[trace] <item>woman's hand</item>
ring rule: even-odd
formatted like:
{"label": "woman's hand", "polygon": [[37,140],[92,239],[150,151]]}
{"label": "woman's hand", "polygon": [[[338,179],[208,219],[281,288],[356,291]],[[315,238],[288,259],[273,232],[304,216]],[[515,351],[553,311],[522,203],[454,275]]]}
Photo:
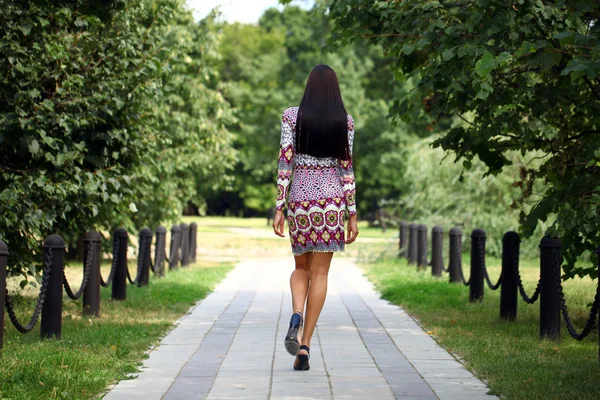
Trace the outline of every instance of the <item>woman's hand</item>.
{"label": "woman's hand", "polygon": [[282,210],[277,209],[274,218],[273,223],[273,227],[275,234],[281,237],[285,237],[284,232],[284,225],[285,219]]}
{"label": "woman's hand", "polygon": [[351,215],[348,221],[347,230],[347,234],[345,242],[346,244],[350,244],[354,242],[359,232],[358,230],[356,213],[355,215]]}

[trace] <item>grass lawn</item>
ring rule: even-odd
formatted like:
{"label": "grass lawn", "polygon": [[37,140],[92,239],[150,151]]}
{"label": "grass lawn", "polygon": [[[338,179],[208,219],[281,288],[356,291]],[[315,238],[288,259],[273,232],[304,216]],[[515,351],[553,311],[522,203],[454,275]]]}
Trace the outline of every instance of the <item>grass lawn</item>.
{"label": "grass lawn", "polygon": [[[596,328],[587,338],[580,342],[572,339],[562,324],[562,342],[539,341],[539,303],[530,306],[519,300],[517,321],[512,323],[499,320],[499,290],[494,292],[485,287],[485,297],[482,303],[468,303],[468,288],[462,285],[452,285],[447,282],[447,275],[442,279],[431,278],[430,271],[417,272],[416,267],[407,265],[405,260],[385,256],[378,261],[362,264],[363,271],[374,283],[385,299],[402,306],[422,324],[446,348],[464,359],[468,367],[479,377],[488,381],[492,393],[510,399],[596,399],[600,397],[598,382],[600,375],[600,366],[598,362],[598,334]],[[586,321],[596,288],[596,282],[589,279],[568,280],[564,283],[567,305],[577,327],[581,329]],[[532,293],[539,275],[539,266],[534,262],[521,261],[521,271],[528,293]],[[491,278],[495,283],[500,271],[500,261],[496,259],[487,259]],[[468,265],[465,261],[464,267],[465,275],[469,275]]]}
{"label": "grass lawn", "polygon": [[[196,265],[174,272],[167,271],[164,279],[151,278],[148,287],[140,288],[129,285],[127,289],[127,300],[123,302],[110,301],[110,288],[101,288],[101,317],[89,318],[82,315],[82,300],[72,301],[65,296],[63,302],[62,340],[40,340],[39,322],[32,332],[26,335],[19,334],[5,315],[5,340],[0,361],[0,399],[85,399],[96,398],[108,385],[126,377],[127,373],[135,372],[149,347],[157,342],[169,330],[170,326],[194,304],[209,293],[231,268],[231,263],[200,261]],[[30,316],[36,299],[28,296],[15,298],[17,314],[23,322]],[[70,282],[77,282],[81,277],[81,266],[66,269]],[[103,276],[107,277],[109,265],[103,265]],[[130,269],[134,268],[136,262],[130,261]],[[75,291],[80,283],[73,283]]]}

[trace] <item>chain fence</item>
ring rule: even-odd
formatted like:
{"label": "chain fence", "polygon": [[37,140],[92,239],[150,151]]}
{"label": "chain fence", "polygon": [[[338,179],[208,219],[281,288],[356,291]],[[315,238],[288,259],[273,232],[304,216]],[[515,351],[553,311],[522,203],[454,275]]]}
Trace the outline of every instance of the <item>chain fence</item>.
{"label": "chain fence", "polygon": [[593,328],[598,314],[600,302],[600,286],[598,286],[595,294],[594,301],[590,310],[590,314],[582,331],[578,333],[568,312],[564,295],[560,273],[562,260],[559,260],[557,248],[552,248],[552,255],[554,270],[554,278],[557,289],[559,304],[562,316],[566,324],[569,335],[576,340],[580,341],[587,337]]}
{"label": "chain fence", "polygon": [[11,297],[8,292],[8,290],[5,291],[5,303],[7,312],[12,323],[18,332],[25,334],[31,332],[37,323],[41,314],[47,291],[51,271],[53,251],[53,248],[48,248],[44,262],[44,266],[41,287],[33,314],[29,321],[26,325],[21,324],[15,312]]}
{"label": "chain fence", "polygon": [[502,271],[496,284],[492,284],[488,274],[487,267],[485,261],[485,255],[484,240],[480,239],[478,242],[478,247],[480,258],[479,262],[483,269],[484,275],[487,285],[491,290],[495,291],[500,287],[502,279]]}
{"label": "chain fence", "polygon": [[80,298],[84,291],[88,281],[92,262],[95,250],[95,244],[91,241],[87,241],[88,247],[87,256],[84,262],[84,272],[82,282],[79,289],[76,293],[73,292],[67,279],[65,271],[63,269],[63,285],[68,296],[70,298],[73,300],[77,300]]}
{"label": "chain fence", "polygon": [[112,254],[112,258],[111,267],[107,280],[105,281],[100,273],[100,283],[102,287],[108,287],[112,284],[114,277],[118,260],[118,255],[120,244],[120,239],[118,235],[114,235]]}

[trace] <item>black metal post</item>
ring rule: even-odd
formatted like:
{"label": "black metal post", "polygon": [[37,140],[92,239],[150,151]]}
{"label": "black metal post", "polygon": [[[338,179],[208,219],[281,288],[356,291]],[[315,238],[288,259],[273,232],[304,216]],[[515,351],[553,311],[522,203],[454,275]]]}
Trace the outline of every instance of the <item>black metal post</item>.
{"label": "black metal post", "polygon": [[406,221],[402,221],[400,222],[399,231],[399,249],[400,251],[399,256],[402,257],[406,257],[407,248],[408,230],[408,225]]}
{"label": "black metal post", "polygon": [[197,253],[197,223],[194,222],[190,224],[190,252],[189,250],[190,261],[191,261],[195,262],[197,258],[196,251]]}
{"label": "black metal post", "polygon": [[165,270],[164,264],[166,253],[166,233],[167,231],[165,227],[160,224],[156,229],[155,253],[154,260],[154,268],[156,275],[163,278]]}
{"label": "black metal post", "polygon": [[469,299],[471,302],[478,301],[482,301],[484,296],[484,277],[485,255],[485,241],[486,237],[485,232],[481,229],[477,228],[472,231],[471,238],[471,265],[470,272],[471,270],[469,290]]}
{"label": "black metal post", "polygon": [[427,258],[428,253],[427,236],[427,226],[421,223],[418,227],[418,236],[417,259],[417,268],[426,268],[428,263]]}
{"label": "black metal post", "polygon": [[409,224],[409,236],[408,259],[408,264],[415,264],[417,261],[417,250],[418,246],[417,241],[417,229],[418,225],[413,223]]}
{"label": "black metal post", "polygon": [[[44,263],[51,258],[50,274],[46,296],[42,307],[41,324],[41,338],[61,338],[62,318],[62,304],[65,244],[64,240],[58,235],[54,234],[47,237],[44,242]],[[51,252],[51,257],[48,256],[48,252]]]}
{"label": "black metal post", "polygon": [[540,272],[541,276],[540,289],[540,340],[545,338],[556,341],[560,341],[560,313],[559,296],[556,278],[557,272],[560,276],[562,258],[561,249],[562,245],[558,238],[544,237],[540,243]]}
{"label": "black metal post", "polygon": [[517,280],[513,264],[516,262],[517,270],[518,266],[520,243],[520,237],[518,233],[513,231],[505,232],[502,240],[503,244],[502,253],[501,291],[500,298],[500,318],[509,321],[514,321],[516,318],[518,305]]}
{"label": "black metal post", "polygon": [[147,286],[149,282],[150,267],[151,261],[151,254],[152,232],[149,228],[143,228],[140,232],[140,241],[138,245],[138,263],[141,263],[140,276],[138,282],[139,287],[143,286]]}
{"label": "black metal post", "polygon": [[183,222],[181,225],[181,266],[184,267],[188,265],[189,263],[189,226]]}
{"label": "black metal post", "polygon": [[4,241],[0,240],[0,351],[3,347],[4,324],[5,300],[6,280],[7,258],[9,254],[7,246]]}
{"label": "black metal post", "polygon": [[451,283],[462,283],[461,275],[462,265],[462,230],[458,227],[452,227],[449,232],[449,263],[448,267],[449,273],[449,278]]}
{"label": "black metal post", "polygon": [[171,234],[169,262],[169,269],[172,270],[177,269],[179,264],[179,249],[180,243],[181,229],[179,225],[174,225],[171,229]]}
{"label": "black metal post", "polygon": [[437,225],[432,228],[432,254],[431,258],[432,270],[432,275],[438,277],[442,276],[443,268],[443,230],[441,226]]}
{"label": "black metal post", "polygon": [[112,292],[111,296],[113,300],[126,300],[127,286],[127,271],[128,267],[127,262],[128,240],[128,233],[126,229],[122,228],[119,228],[114,231],[114,236],[119,238],[119,245],[117,257],[117,263],[115,269],[112,285]]}
{"label": "black metal post", "polygon": [[83,311],[85,315],[94,316],[98,316],[100,311],[100,267],[102,255],[102,237],[98,232],[90,231],[85,234],[83,239],[84,245],[84,264],[88,257],[89,250],[93,251],[92,255],[91,264],[88,275],[88,279],[83,294]]}

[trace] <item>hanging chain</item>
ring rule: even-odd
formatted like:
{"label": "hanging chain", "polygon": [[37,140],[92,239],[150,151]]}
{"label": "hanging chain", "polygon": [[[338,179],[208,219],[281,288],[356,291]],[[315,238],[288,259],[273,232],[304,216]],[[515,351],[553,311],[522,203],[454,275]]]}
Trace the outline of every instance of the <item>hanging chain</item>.
{"label": "hanging chain", "polygon": [[90,241],[88,243],[88,250],[86,260],[84,260],[84,272],[82,282],[79,289],[76,293],[73,293],[68,281],[64,269],[63,272],[63,285],[68,296],[70,298],[73,300],[78,300],[83,293],[87,284],[91,267],[93,256],[95,252],[95,247],[94,242]]}
{"label": "hanging chain", "polygon": [[127,270],[127,277],[130,283],[133,284],[138,284],[141,278],[142,268],[143,268],[145,241],[146,243],[146,237],[142,235],[138,236],[140,237],[138,249],[138,256],[137,275],[135,279],[136,280],[132,280],[128,269]]}
{"label": "hanging chain", "polygon": [[114,272],[115,274],[118,258],[118,254],[120,245],[120,241],[119,236],[115,235],[113,242],[112,260],[111,269],[107,281],[105,282],[100,273],[100,282],[103,287],[108,287],[112,284],[114,277]]}
{"label": "hanging chain", "polygon": [[494,286],[489,277],[486,264],[485,265],[484,244],[484,240],[480,239],[478,244],[480,257],[480,264],[483,268],[484,274],[485,279],[488,286],[492,291],[496,290],[500,287],[502,279],[502,271],[497,282]]}
{"label": "hanging chain", "polygon": [[556,248],[552,248],[552,257],[554,269],[554,275],[559,301],[560,309],[568,331],[571,337],[580,341],[589,335],[594,325],[599,310],[600,300],[600,285],[597,289],[588,319],[582,331],[579,333],[573,324],[567,308],[562,285],[561,274],[561,267],[562,261],[558,259]]}
{"label": "hanging chain", "polygon": [[46,254],[42,279],[42,283],[34,312],[28,324],[24,326],[19,322],[13,307],[12,300],[8,293],[8,290],[5,291],[5,303],[8,315],[15,328],[21,333],[25,334],[30,332],[35,326],[41,313],[48,287],[52,262],[52,248],[48,248]]}
{"label": "hanging chain", "polygon": [[535,291],[531,297],[528,296],[523,286],[522,281],[519,270],[519,254],[517,246],[513,246],[512,258],[511,262],[514,274],[517,281],[517,285],[522,298],[528,304],[532,304],[536,302],[539,297],[540,293],[541,281],[541,276],[538,280]]}
{"label": "hanging chain", "polygon": [[462,256],[459,252],[458,245],[458,238],[454,240],[454,246],[455,254],[459,255],[461,260],[461,262],[458,267],[459,272],[461,280],[463,284],[463,285],[468,286],[470,285],[470,277],[468,281],[466,281],[464,276],[462,266]]}

